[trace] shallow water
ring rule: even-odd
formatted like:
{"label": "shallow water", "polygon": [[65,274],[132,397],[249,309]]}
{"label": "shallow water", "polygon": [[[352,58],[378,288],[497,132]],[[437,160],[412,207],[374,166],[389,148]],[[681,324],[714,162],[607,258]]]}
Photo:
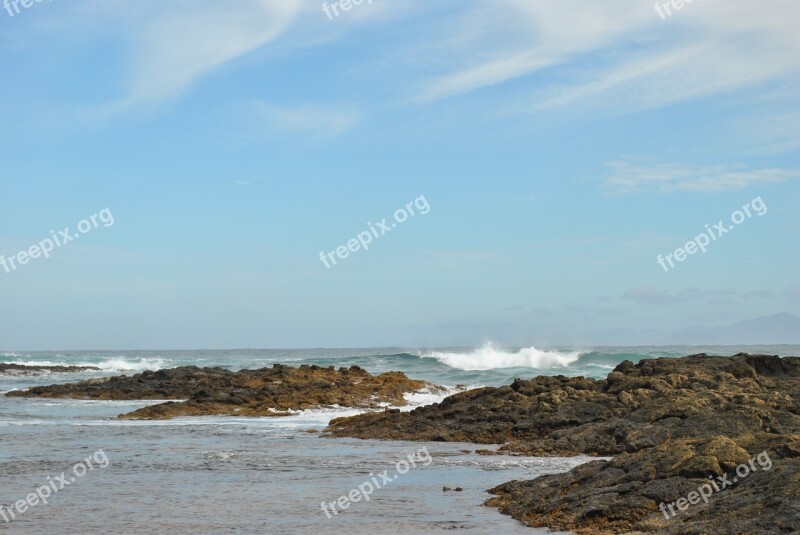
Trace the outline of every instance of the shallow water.
{"label": "shallow water", "polygon": [[[6,399],[4,403],[0,460],[2,503],[9,504],[63,473],[72,478],[72,467],[101,448],[110,463],[104,468],[97,465],[50,498],[49,505],[38,504],[1,529],[10,534],[57,532],[78,533],[318,533],[329,528],[335,533],[431,533],[457,527],[483,533],[498,529],[505,533],[533,533],[509,518],[479,504],[489,497],[485,489],[508,480],[567,470],[585,459],[545,459],[464,454],[461,449],[475,450],[475,445],[368,441],[352,439],[327,439],[306,431],[324,427],[331,413],[306,414],[287,418],[187,418],[164,422],[115,421],[112,416],[143,404],[129,403]],[[321,501],[331,502],[385,470],[397,476],[396,464],[424,446],[430,455],[430,465],[421,462],[382,488],[374,490],[368,502],[362,500],[329,519],[321,509]],[[465,491],[443,493],[442,485],[461,486]]]}

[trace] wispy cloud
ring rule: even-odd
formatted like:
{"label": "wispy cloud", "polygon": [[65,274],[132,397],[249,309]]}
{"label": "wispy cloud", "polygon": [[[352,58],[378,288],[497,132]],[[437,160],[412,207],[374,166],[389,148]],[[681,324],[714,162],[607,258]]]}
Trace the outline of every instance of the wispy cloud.
{"label": "wispy cloud", "polygon": [[627,193],[652,191],[667,192],[676,191],[707,192],[711,193],[729,190],[740,190],[752,185],[781,182],[800,178],[800,170],[772,168],[756,169],[748,169],[743,165],[697,165],[670,163],[650,164],[632,159],[608,162],[605,166],[612,171],[603,178],[603,186],[616,193]]}
{"label": "wispy cloud", "polygon": [[763,290],[755,290],[743,293],[742,296],[745,299],[752,300],[756,300],[773,299],[776,295],[774,291],[770,289],[765,289]]}
{"label": "wispy cloud", "polygon": [[775,292],[770,289],[764,289],[744,291],[731,287],[723,288],[704,288],[690,287],[679,291],[669,290],[661,290],[648,286],[630,288],[622,295],[623,299],[641,304],[652,305],[669,305],[691,301],[702,301],[711,305],[745,305],[755,300],[765,300],[775,298]]}
{"label": "wispy cloud", "polygon": [[225,3],[209,0],[176,0],[160,4],[157,10],[144,14],[139,13],[126,27],[131,48],[128,90],[123,98],[106,106],[109,112],[124,110],[139,104],[153,105],[178,96],[186,91],[199,79],[226,64],[275,40],[289,27],[300,9],[300,0],[239,0],[234,8]]}
{"label": "wispy cloud", "polygon": [[[795,0],[772,0],[768,8],[751,0],[709,0],[694,3],[663,22],[649,3],[633,3],[629,0],[534,2],[527,0],[476,0],[472,2],[443,1],[432,7],[406,0],[395,0],[362,7],[332,21],[325,16],[319,3],[296,0],[238,0],[235,8],[217,0],[175,0],[165,3],[119,0],[112,4],[102,0],[88,0],[59,23],[77,36],[107,31],[113,52],[122,51],[121,72],[111,72],[102,81],[113,84],[119,95],[94,110],[100,118],[139,106],[154,106],[184,95],[202,78],[271,45],[275,55],[356,38],[365,27],[387,34],[364,55],[353,58],[351,70],[361,72],[390,64],[397,73],[393,86],[416,102],[428,102],[520,81],[517,96],[503,100],[514,110],[521,108],[529,112],[587,104],[620,113],[658,107],[771,81],[788,82],[800,78],[800,33],[794,30],[798,5]],[[778,150],[797,147],[793,115],[772,126],[770,146]],[[396,30],[421,21],[411,42]],[[783,98],[796,100],[792,93]]]}
{"label": "wispy cloud", "polygon": [[754,145],[750,143],[744,147],[745,153],[784,153],[800,149],[800,102],[797,98],[800,93],[800,84],[791,85],[792,95],[781,94],[775,95],[770,105],[780,109],[765,112],[760,108],[757,113],[737,120],[731,127],[742,131],[759,133],[759,138]]}
{"label": "wispy cloud", "polygon": [[358,113],[353,107],[345,105],[338,106],[330,105],[307,105],[278,106],[259,100],[253,100],[247,107],[251,120],[259,126],[263,132],[310,132],[318,134],[337,134],[349,129],[358,121]]}
{"label": "wispy cloud", "polygon": [[456,73],[445,75],[431,82],[418,98],[422,102],[431,101],[488,86],[495,85],[542,68],[552,65],[556,62],[556,58],[548,57],[538,57],[532,53],[520,53],[510,57],[496,60],[472,67]]}
{"label": "wispy cloud", "polygon": [[[795,75],[800,71],[800,35],[796,30],[797,3],[792,0],[774,0],[768,7],[748,0],[734,0],[697,2],[663,22],[654,11],[651,3],[632,3],[628,0],[610,0],[600,3],[571,0],[555,2],[532,2],[528,0],[492,0],[489,8],[484,1],[473,6],[474,18],[464,17],[461,24],[471,39],[455,41],[442,40],[440,46],[456,58],[449,71],[430,79],[418,96],[423,101],[440,99],[528,77],[532,111],[593,101],[597,105],[620,104],[614,110],[621,112],[657,107]],[[558,77],[533,75],[562,67]],[[480,25],[474,24],[480,13],[483,19]]]}
{"label": "wispy cloud", "polygon": [[258,190],[262,189],[262,185],[255,184],[249,181],[240,179],[237,179],[232,182],[238,188],[252,190]]}
{"label": "wispy cloud", "polygon": [[622,297],[627,300],[642,304],[656,304],[660,305],[667,304],[672,304],[687,301],[690,297],[689,293],[685,291],[681,293],[675,293],[665,290],[658,290],[652,287],[641,287],[629,289],[625,292]]}
{"label": "wispy cloud", "polygon": [[800,303],[800,286],[795,286],[787,289],[784,293],[785,298],[789,301],[795,303]]}
{"label": "wispy cloud", "polygon": [[419,97],[423,101],[435,100],[507,82],[568,61],[581,55],[609,45],[629,32],[641,27],[645,17],[642,11],[620,2],[588,3],[578,0],[563,0],[557,3],[522,0],[496,0],[477,4],[472,13],[463,18],[463,25],[471,31],[462,32],[473,37],[469,41],[446,42],[447,49],[457,45],[461,50],[452,51],[453,57],[462,58],[462,66],[449,73],[441,75],[431,80]]}

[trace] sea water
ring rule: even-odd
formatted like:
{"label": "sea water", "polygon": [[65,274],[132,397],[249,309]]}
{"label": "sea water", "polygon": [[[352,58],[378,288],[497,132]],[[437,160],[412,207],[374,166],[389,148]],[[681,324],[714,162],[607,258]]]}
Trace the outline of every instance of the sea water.
{"label": "sea water", "polygon": [[[592,458],[489,456],[475,454],[475,444],[362,440],[343,438],[323,438],[318,435],[331,418],[360,412],[344,408],[304,411],[282,418],[196,417],[159,421],[121,421],[115,416],[155,402],[132,402],[10,398],[0,395],[0,504],[6,508],[65,474],[66,486],[7,523],[0,515],[0,532],[13,535],[47,533],[124,534],[443,533],[547,533],[526,527],[482,503],[491,496],[485,490],[507,481],[563,472]],[[0,391],[187,365],[222,366],[233,370],[268,367],[274,363],[346,366],[358,365],[373,373],[398,369],[411,377],[450,387],[497,386],[542,374],[603,378],[618,362],[660,356],[672,357],[699,352],[727,355],[740,351],[783,355],[800,355],[799,346],[742,347],[528,348],[506,350],[488,345],[477,348],[424,349],[390,348],[372,349],[16,352],[0,353],[0,361],[34,365],[91,365],[102,369],[80,373],[35,375],[0,374]],[[398,477],[337,514],[326,515],[321,504],[333,502],[384,471]],[[397,463],[425,447],[431,462],[418,464],[401,475],[396,473]],[[72,468],[102,449],[109,462],[105,468],[96,464],[77,478]],[[409,396],[410,408],[440,400],[444,396],[424,393]],[[464,490],[443,492],[443,486]]]}

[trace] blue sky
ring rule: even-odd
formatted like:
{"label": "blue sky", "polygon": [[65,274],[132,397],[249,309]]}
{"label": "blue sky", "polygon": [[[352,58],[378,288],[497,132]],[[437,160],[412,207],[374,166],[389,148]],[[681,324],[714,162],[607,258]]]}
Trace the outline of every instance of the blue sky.
{"label": "blue sky", "polygon": [[[688,4],[662,21],[651,2],[570,0],[372,1],[329,19],[318,1],[265,0],[195,1],[53,0],[0,10],[0,200],[0,254],[7,258],[107,207],[115,221],[8,273],[0,269],[0,346],[7,349],[296,347],[476,344],[486,340],[513,345],[564,343],[595,331],[723,325],[782,311],[800,314],[799,250],[800,146],[800,7],[793,1],[708,0]],[[319,252],[333,250],[422,194],[431,208],[327,270]],[[666,273],[656,261],[759,196],[768,212],[750,219]]]}

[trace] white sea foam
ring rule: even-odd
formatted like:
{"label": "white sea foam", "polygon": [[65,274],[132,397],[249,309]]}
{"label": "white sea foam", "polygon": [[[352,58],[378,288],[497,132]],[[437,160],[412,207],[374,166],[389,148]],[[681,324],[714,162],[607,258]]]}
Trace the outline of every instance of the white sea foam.
{"label": "white sea foam", "polygon": [[539,475],[562,472],[584,463],[599,460],[610,460],[612,457],[594,457],[583,455],[572,457],[511,457],[503,455],[474,458],[470,456],[465,457],[461,456],[440,458],[440,462],[445,465],[456,466],[474,466],[489,471],[497,471],[515,469],[531,470]]}
{"label": "white sea foam", "polygon": [[71,365],[67,363],[62,361],[35,360],[32,361],[18,360],[11,361],[4,361],[3,364],[12,364],[24,366],[62,366]]}
{"label": "white sea foam", "polygon": [[[50,420],[32,419],[1,423],[0,425],[57,425],[132,427],[145,426],[182,426],[205,425],[240,426],[270,430],[281,430],[292,431],[315,428],[323,429],[333,418],[355,416],[375,409],[352,408],[335,405],[327,408],[299,410],[275,411],[288,415],[271,417],[206,416],[190,417],[180,417],[167,420],[120,420],[109,418],[82,420],[68,420],[56,419]],[[413,410],[418,407],[439,402],[449,395],[477,387],[477,385],[468,387],[445,387],[442,391],[425,389],[404,394],[407,405],[394,407],[388,404],[382,404],[383,408],[397,408],[404,412]],[[120,411],[125,412],[129,409],[161,403],[168,400],[66,400],[27,400],[27,403],[48,406],[78,406],[83,405],[116,406],[120,407]]]}
{"label": "white sea foam", "polygon": [[489,342],[469,353],[460,353],[433,351],[421,354],[421,358],[432,358],[452,368],[461,370],[474,371],[520,367],[542,369],[567,366],[578,360],[581,353],[576,351],[570,352],[541,350],[532,346],[512,352],[497,348]]}
{"label": "white sea foam", "polygon": [[617,367],[613,365],[598,364],[594,363],[589,363],[585,365],[588,367],[595,367],[604,369],[613,370]]}
{"label": "white sea foam", "polygon": [[78,407],[86,406],[95,407],[129,407],[133,410],[139,408],[170,402],[177,403],[187,401],[183,399],[144,400],[139,399],[129,400],[110,400],[88,399],[74,399],[64,398],[56,400],[48,398],[33,398],[25,400],[26,404],[37,404],[41,406],[55,406]]}
{"label": "white sea foam", "polygon": [[6,362],[6,363],[27,366],[90,366],[98,368],[102,371],[117,372],[139,372],[147,370],[151,370],[155,371],[169,367],[167,360],[160,358],[141,358],[129,360],[122,357],[113,357],[102,361],[96,362],[90,362],[86,361],[78,362],[62,360],[63,361],[39,360],[18,360]]}
{"label": "white sea foam", "polygon": [[97,367],[105,371],[138,372],[149,370],[155,371],[169,367],[165,359],[159,358],[141,358],[132,361],[117,357],[119,358],[111,358],[98,363],[88,363],[80,365],[89,365]]}
{"label": "white sea foam", "polygon": [[263,417],[211,416],[178,417],[167,420],[126,420],[110,419],[87,421],[74,421],[71,425],[88,426],[132,427],[165,426],[243,426],[249,428],[284,429],[299,429],[322,428],[326,426],[331,419],[338,417],[356,415],[367,411],[360,409],[353,409],[334,406],[330,408],[293,411],[287,416]]}
{"label": "white sea foam", "polygon": [[[334,418],[353,416],[371,411],[370,409],[352,408],[335,405],[330,407],[316,409],[277,411],[289,415],[270,417],[206,416],[180,417],[167,420],[123,420],[111,419],[62,421],[58,420],[26,420],[15,425],[23,425],[24,421],[29,425],[63,424],[81,426],[101,426],[122,427],[215,425],[220,426],[245,426],[249,428],[261,428],[277,430],[322,429]],[[409,404],[398,408],[405,412],[424,405],[435,403],[456,392],[464,391],[464,388],[447,388],[444,392],[432,393],[426,390],[403,395]],[[138,400],[134,401],[95,401],[91,403],[139,406],[151,405],[158,402],[153,400],[145,401]],[[55,403],[71,404],[87,403],[87,400],[61,400]]]}
{"label": "white sea foam", "polygon": [[445,387],[444,391],[440,392],[432,392],[428,389],[424,389],[416,392],[406,393],[404,395],[407,405],[398,408],[403,412],[407,412],[419,407],[440,402],[450,395],[467,390],[480,387],[477,385],[465,388]]}

